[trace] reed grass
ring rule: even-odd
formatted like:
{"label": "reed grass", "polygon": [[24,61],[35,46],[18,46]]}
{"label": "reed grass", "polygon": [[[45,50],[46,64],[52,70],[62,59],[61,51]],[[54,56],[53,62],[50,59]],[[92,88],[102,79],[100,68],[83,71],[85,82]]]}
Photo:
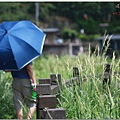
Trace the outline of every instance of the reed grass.
{"label": "reed grass", "polygon": [[[35,60],[34,59],[33,65],[35,74],[37,81],[37,83],[39,78],[50,78],[50,73],[61,74],[62,76],[62,81],[66,80],[67,79],[71,79],[73,74],[73,67],[76,66],[78,67],[80,74],[79,78],[80,82],[80,85],[73,83],[71,87],[64,86],[64,89],[61,90],[61,101],[58,97],[59,102],[58,107],[62,107],[66,109],[67,119],[119,119],[120,117],[120,73],[119,75],[120,67],[120,60],[116,58],[115,54],[113,52],[113,56],[110,60],[105,54],[109,45],[109,41],[108,40],[107,46],[104,41],[102,45],[105,45],[105,49],[103,51],[103,55],[101,52],[98,45],[93,53],[91,53],[91,49],[89,44],[89,49],[88,53],[79,55],[73,58],[72,58],[67,55],[59,56],[61,57],[50,55],[52,56],[41,56]],[[8,118],[12,119],[15,118],[15,111],[13,107],[12,96],[11,85],[12,79],[10,73],[8,73],[4,74],[2,71],[1,75],[0,84],[0,91],[2,91],[0,94],[0,102],[1,106],[0,113],[0,118],[8,119]],[[105,65],[106,63],[110,64],[112,69],[111,78],[112,79],[110,88],[108,87],[107,86],[107,90],[103,90],[102,82]],[[109,40],[112,37],[106,36],[105,40],[109,37]],[[82,78],[86,78],[86,82],[82,82],[85,80]]]}
{"label": "reed grass", "polygon": [[[73,86],[69,88],[70,87],[65,86],[65,88],[62,92],[61,96],[62,98],[62,102],[60,102],[60,106],[67,109],[67,118],[70,119],[119,119],[120,117],[120,77],[119,79],[120,74],[113,74],[116,72],[118,73],[120,69],[119,67],[120,65],[120,61],[115,59],[115,55],[113,52],[113,56],[111,60],[105,56],[105,51],[106,53],[108,46],[109,48],[109,40],[104,50],[104,52],[101,57],[100,53],[99,55],[98,53],[96,57],[96,54],[91,55],[90,49],[87,55],[78,56],[73,60],[77,61],[77,62],[76,66],[79,68],[80,74],[79,80],[82,81],[80,85],[73,85]],[[103,77],[98,76],[101,74],[103,75],[106,62],[107,64],[108,62],[111,66],[112,70],[111,77],[112,79],[110,89],[107,85],[107,90],[104,90],[103,87]],[[82,77],[85,76],[87,80],[85,81],[87,82],[83,82]],[[110,35],[110,37],[109,39],[112,37]],[[99,50],[100,49],[96,50],[99,51]]]}

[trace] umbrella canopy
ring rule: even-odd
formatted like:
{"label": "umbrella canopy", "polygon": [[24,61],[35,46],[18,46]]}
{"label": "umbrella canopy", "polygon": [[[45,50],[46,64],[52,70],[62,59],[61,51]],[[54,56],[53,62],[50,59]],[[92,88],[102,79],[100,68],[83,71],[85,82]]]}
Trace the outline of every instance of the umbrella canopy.
{"label": "umbrella canopy", "polygon": [[4,22],[0,24],[0,70],[19,70],[25,66],[27,64],[36,58],[40,55],[42,54],[43,47],[46,34],[34,24],[30,21],[26,21],[26,20],[24,21],[16,21]]}

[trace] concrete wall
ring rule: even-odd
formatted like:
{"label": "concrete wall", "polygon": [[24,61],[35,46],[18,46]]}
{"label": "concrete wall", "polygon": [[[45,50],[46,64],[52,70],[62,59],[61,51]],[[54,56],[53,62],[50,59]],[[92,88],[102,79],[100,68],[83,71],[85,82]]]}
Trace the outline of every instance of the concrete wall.
{"label": "concrete wall", "polygon": [[43,50],[43,54],[49,54],[58,55],[67,54],[71,56],[73,56],[83,52],[81,48],[83,48],[81,43],[77,44],[73,43],[63,43],[61,44],[45,44]]}

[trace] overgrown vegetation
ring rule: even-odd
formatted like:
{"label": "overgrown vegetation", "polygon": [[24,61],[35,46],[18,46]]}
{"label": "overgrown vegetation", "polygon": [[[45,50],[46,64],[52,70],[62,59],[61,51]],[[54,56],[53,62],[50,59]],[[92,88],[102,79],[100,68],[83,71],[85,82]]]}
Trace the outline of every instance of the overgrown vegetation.
{"label": "overgrown vegetation", "polygon": [[[99,57],[100,56],[84,56],[80,57],[80,56],[76,58],[77,63],[76,66],[78,66],[80,73],[80,78],[79,76],[80,84],[81,85],[78,85],[74,83],[72,87],[68,88],[70,87],[65,86],[61,93],[61,101],[59,101],[60,105],[58,106],[61,107],[66,108],[67,112],[67,118],[70,119],[119,119],[120,117],[120,112],[119,114],[120,108],[120,75],[118,74],[114,75],[115,72],[119,72],[120,68],[119,69],[120,64],[120,60],[116,63],[113,56],[113,58],[112,61],[110,63],[112,67],[112,80],[110,88],[109,89],[108,85],[106,90],[103,89],[103,77],[102,75],[100,78],[100,73],[103,75],[104,69],[103,69],[105,64],[108,62],[107,59]],[[83,75],[85,79],[86,77],[86,81],[84,83]]]}
{"label": "overgrown vegetation", "polygon": [[[73,86],[69,88],[65,86],[63,90],[61,90],[61,96],[62,100],[60,101],[58,98],[59,102],[58,107],[62,107],[66,109],[67,118],[70,119],[119,119],[120,117],[120,74],[119,76],[120,67],[119,69],[120,64],[120,60],[115,58],[115,54],[113,52],[113,56],[111,60],[105,56],[106,49],[107,51],[108,45],[101,56],[100,52],[99,47],[96,47],[94,54],[91,54],[91,51],[89,47],[89,51],[87,54],[79,55],[73,58],[71,58],[67,55],[61,56],[60,57],[51,55],[41,56],[35,60],[34,61],[34,70],[37,81],[40,78],[49,78],[51,73],[61,74],[62,76],[62,80],[71,79],[71,78],[73,74],[73,66],[77,66],[78,67],[80,72],[80,76],[79,79],[81,84],[79,86],[73,84]],[[13,107],[12,97],[11,84],[12,81],[10,73],[1,73],[0,86],[0,102],[1,106],[0,113],[0,118],[8,119],[12,119],[15,118],[15,111]],[[103,90],[102,81],[103,80],[104,66],[107,62],[111,65],[112,69],[111,77],[112,79],[110,89],[108,86],[106,90]],[[84,82],[83,81],[83,75],[87,80],[88,81]],[[118,74],[113,74],[116,73]],[[100,76],[101,73],[101,78]]]}
{"label": "overgrown vegetation", "polygon": [[12,84],[11,77],[7,74],[6,76],[5,74],[1,72],[0,75],[1,75],[0,78],[0,92],[1,90],[0,95],[0,107],[1,105],[0,110],[0,119],[14,119],[15,117],[14,108],[12,100],[12,91],[11,82]]}

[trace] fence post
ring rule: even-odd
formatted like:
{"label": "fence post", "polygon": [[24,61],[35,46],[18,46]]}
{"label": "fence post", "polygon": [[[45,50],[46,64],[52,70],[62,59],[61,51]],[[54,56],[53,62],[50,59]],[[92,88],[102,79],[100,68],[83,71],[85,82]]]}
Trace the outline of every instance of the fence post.
{"label": "fence post", "polygon": [[79,72],[78,67],[73,67],[73,77],[79,77]]}
{"label": "fence post", "polygon": [[106,89],[107,86],[107,84],[110,89],[111,80],[111,76],[112,70],[110,64],[105,64],[104,70],[104,74],[103,85],[103,89]]}
{"label": "fence post", "polygon": [[[61,96],[60,95],[60,88],[62,87],[61,74],[57,74],[59,75],[57,77],[56,74],[50,74],[50,78],[41,78],[39,79],[39,83],[36,87],[37,99],[37,105],[36,110],[37,110],[36,112],[37,116],[36,114],[37,119],[64,119],[66,118],[66,110],[63,108],[56,108],[57,106],[57,102],[58,102],[56,98],[56,95],[54,94],[58,93],[57,95]],[[53,89],[53,93],[52,91]]]}
{"label": "fence post", "polygon": [[62,78],[61,74],[58,74],[58,84],[60,88],[61,90],[62,88]]}
{"label": "fence post", "polygon": [[36,118],[39,119],[39,95],[37,95],[36,100]]}
{"label": "fence post", "polygon": [[51,84],[52,85],[57,85],[57,80],[56,82],[57,77],[56,74],[50,74]]}
{"label": "fence post", "polygon": [[62,100],[61,97],[60,93],[61,95],[62,84],[62,78],[61,74],[59,74],[57,75],[58,81],[58,89],[57,98],[59,98],[60,102]]}
{"label": "fence post", "polygon": [[[79,72],[78,67],[73,67],[73,77],[77,77],[77,81],[75,83],[74,79],[72,83],[73,83],[73,88],[74,96],[76,94],[75,89],[76,84],[79,84],[80,86],[79,76]],[[74,101],[76,101],[76,98],[74,98]]]}

